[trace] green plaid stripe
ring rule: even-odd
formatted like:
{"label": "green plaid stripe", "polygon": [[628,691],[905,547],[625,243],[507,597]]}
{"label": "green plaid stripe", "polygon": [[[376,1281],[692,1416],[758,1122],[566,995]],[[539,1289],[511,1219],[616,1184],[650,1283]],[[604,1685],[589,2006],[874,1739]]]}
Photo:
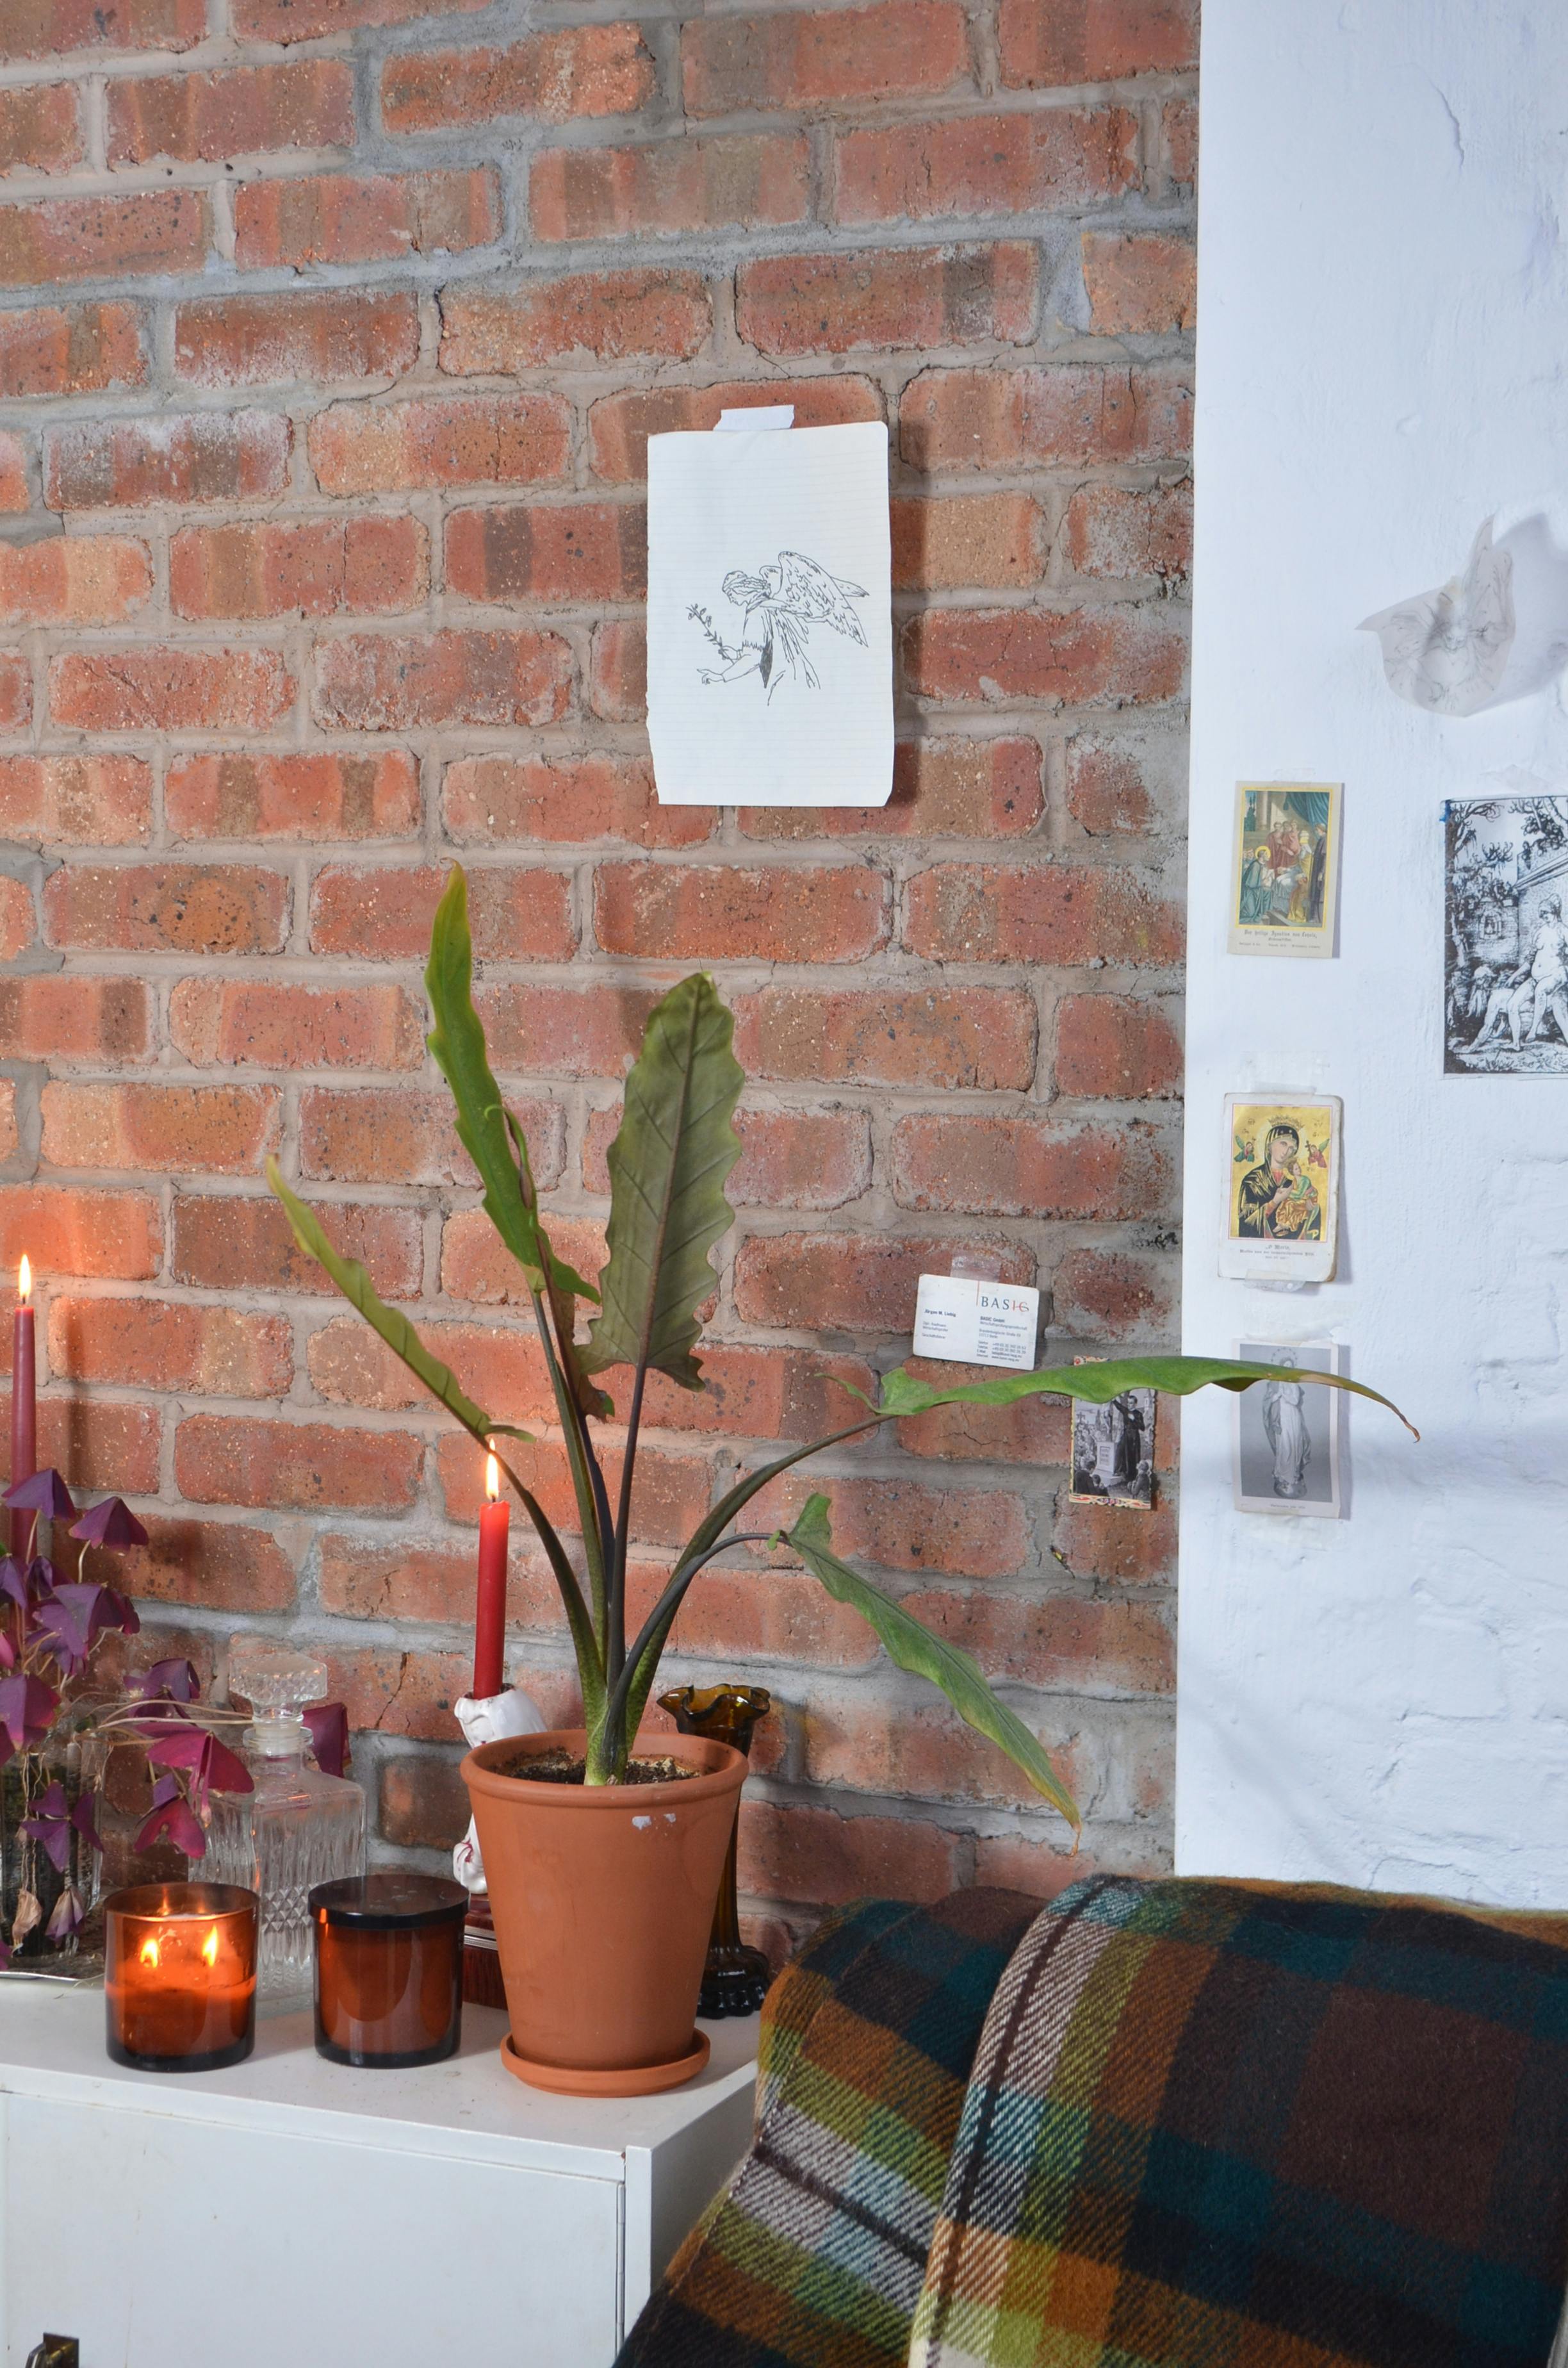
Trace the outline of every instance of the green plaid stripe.
{"label": "green plaid stripe", "polygon": [[978,2051],[915,2323],[911,2368],[1545,2368],[1560,2309],[1568,2248],[1568,1918],[1512,1916],[1302,1886],[1097,1878],[1074,1887],[1039,1917],[999,1985]]}
{"label": "green plaid stripe", "polygon": [[756,2135],[751,2153],[688,2241],[622,2349],[620,2368],[892,2368],[903,2360],[975,2045],[996,1983],[1038,1904],[1017,1894],[976,1890],[926,1909],[892,1902],[867,1903],[824,1925],[773,1989],[763,2015]]}

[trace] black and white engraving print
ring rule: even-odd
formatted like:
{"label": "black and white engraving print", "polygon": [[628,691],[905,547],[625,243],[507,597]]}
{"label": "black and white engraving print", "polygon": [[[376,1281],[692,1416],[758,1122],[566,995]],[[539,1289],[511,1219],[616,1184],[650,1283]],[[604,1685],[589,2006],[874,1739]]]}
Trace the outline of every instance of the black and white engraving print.
{"label": "black and white engraving print", "polygon": [[1544,794],[1451,802],[1445,807],[1445,1072],[1451,1075],[1568,1075],[1568,797]]}

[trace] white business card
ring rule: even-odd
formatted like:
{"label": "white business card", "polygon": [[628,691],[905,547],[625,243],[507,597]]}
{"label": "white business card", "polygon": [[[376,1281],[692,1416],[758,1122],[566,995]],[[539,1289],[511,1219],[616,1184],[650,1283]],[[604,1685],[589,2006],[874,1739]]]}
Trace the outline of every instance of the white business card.
{"label": "white business card", "polygon": [[915,1353],[946,1360],[1031,1369],[1035,1360],[1040,1294],[1035,1287],[960,1276],[923,1274],[919,1279],[913,1347]]}

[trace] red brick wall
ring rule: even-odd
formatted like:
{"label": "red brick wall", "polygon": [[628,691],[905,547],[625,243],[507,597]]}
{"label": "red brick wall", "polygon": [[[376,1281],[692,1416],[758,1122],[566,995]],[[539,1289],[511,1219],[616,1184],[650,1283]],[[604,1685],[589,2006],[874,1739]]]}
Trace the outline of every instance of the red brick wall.
{"label": "red brick wall", "polygon": [[[13,0],[0,13],[0,1258],[40,1270],[46,1450],[81,1484],[126,1491],[154,1527],[141,1596],[210,1663],[250,1623],[314,1638],[348,1700],[386,1842],[435,1850],[461,1822],[449,1706],[463,1675],[478,1463],[292,1252],[260,1172],[270,1149],[500,1417],[540,1418],[540,1372],[422,1047],[421,950],[445,866],[470,865],[495,1059],[524,1110],[562,1247],[592,1267],[601,1235],[609,1114],[650,995],[692,964],[711,964],[734,1005],[750,1083],[705,1399],[658,1392],[641,1496],[640,1588],[731,1472],[836,1413],[824,1371],[860,1379],[904,1351],[918,1271],[981,1241],[1048,1292],[1053,1349],[1169,1339],[1172,1319],[1195,48],[1194,0],[901,0],[681,16],[666,0],[614,24],[370,0]],[[801,424],[885,416],[892,427],[901,742],[893,802],[881,814],[660,811],[641,731],[643,445],[650,429],[710,424],[723,403],[789,396]],[[1066,1508],[1061,1410],[934,1417],[825,1465],[842,1543],[978,1655],[1064,1759],[1102,1863],[1159,1862],[1168,1837],[1172,1518]],[[864,1887],[930,1893],[971,1877],[1056,1881],[1059,1828],[799,1573],[711,1575],[683,1613],[670,1674],[748,1673],[780,1702],[746,1819],[744,1880],[757,1911],[794,1918]],[[572,1691],[550,1587],[530,1557],[515,1581],[515,1647],[551,1713]],[[531,1453],[545,1499],[569,1517],[558,1450]]]}

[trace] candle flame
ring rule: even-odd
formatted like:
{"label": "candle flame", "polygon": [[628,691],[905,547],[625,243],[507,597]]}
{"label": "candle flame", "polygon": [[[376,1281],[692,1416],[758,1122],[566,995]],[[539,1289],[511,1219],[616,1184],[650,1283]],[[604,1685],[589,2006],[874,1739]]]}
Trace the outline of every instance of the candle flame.
{"label": "candle flame", "polygon": [[500,1494],[500,1484],[497,1460],[494,1453],[487,1453],[486,1463],[485,1493],[488,1499],[496,1500]]}
{"label": "candle flame", "polygon": [[160,1952],[158,1939],[150,1935],[143,1942],[139,1952],[140,1963],[154,1970],[160,1963]]}
{"label": "candle flame", "polygon": [[32,1286],[32,1274],[29,1260],[24,1253],[20,1259],[18,1270],[18,1296],[24,1303],[29,1299]]}
{"label": "candle flame", "polygon": [[219,1945],[219,1934],[215,1925],[210,1930],[199,1952],[203,1961],[210,1969],[216,1965]]}

